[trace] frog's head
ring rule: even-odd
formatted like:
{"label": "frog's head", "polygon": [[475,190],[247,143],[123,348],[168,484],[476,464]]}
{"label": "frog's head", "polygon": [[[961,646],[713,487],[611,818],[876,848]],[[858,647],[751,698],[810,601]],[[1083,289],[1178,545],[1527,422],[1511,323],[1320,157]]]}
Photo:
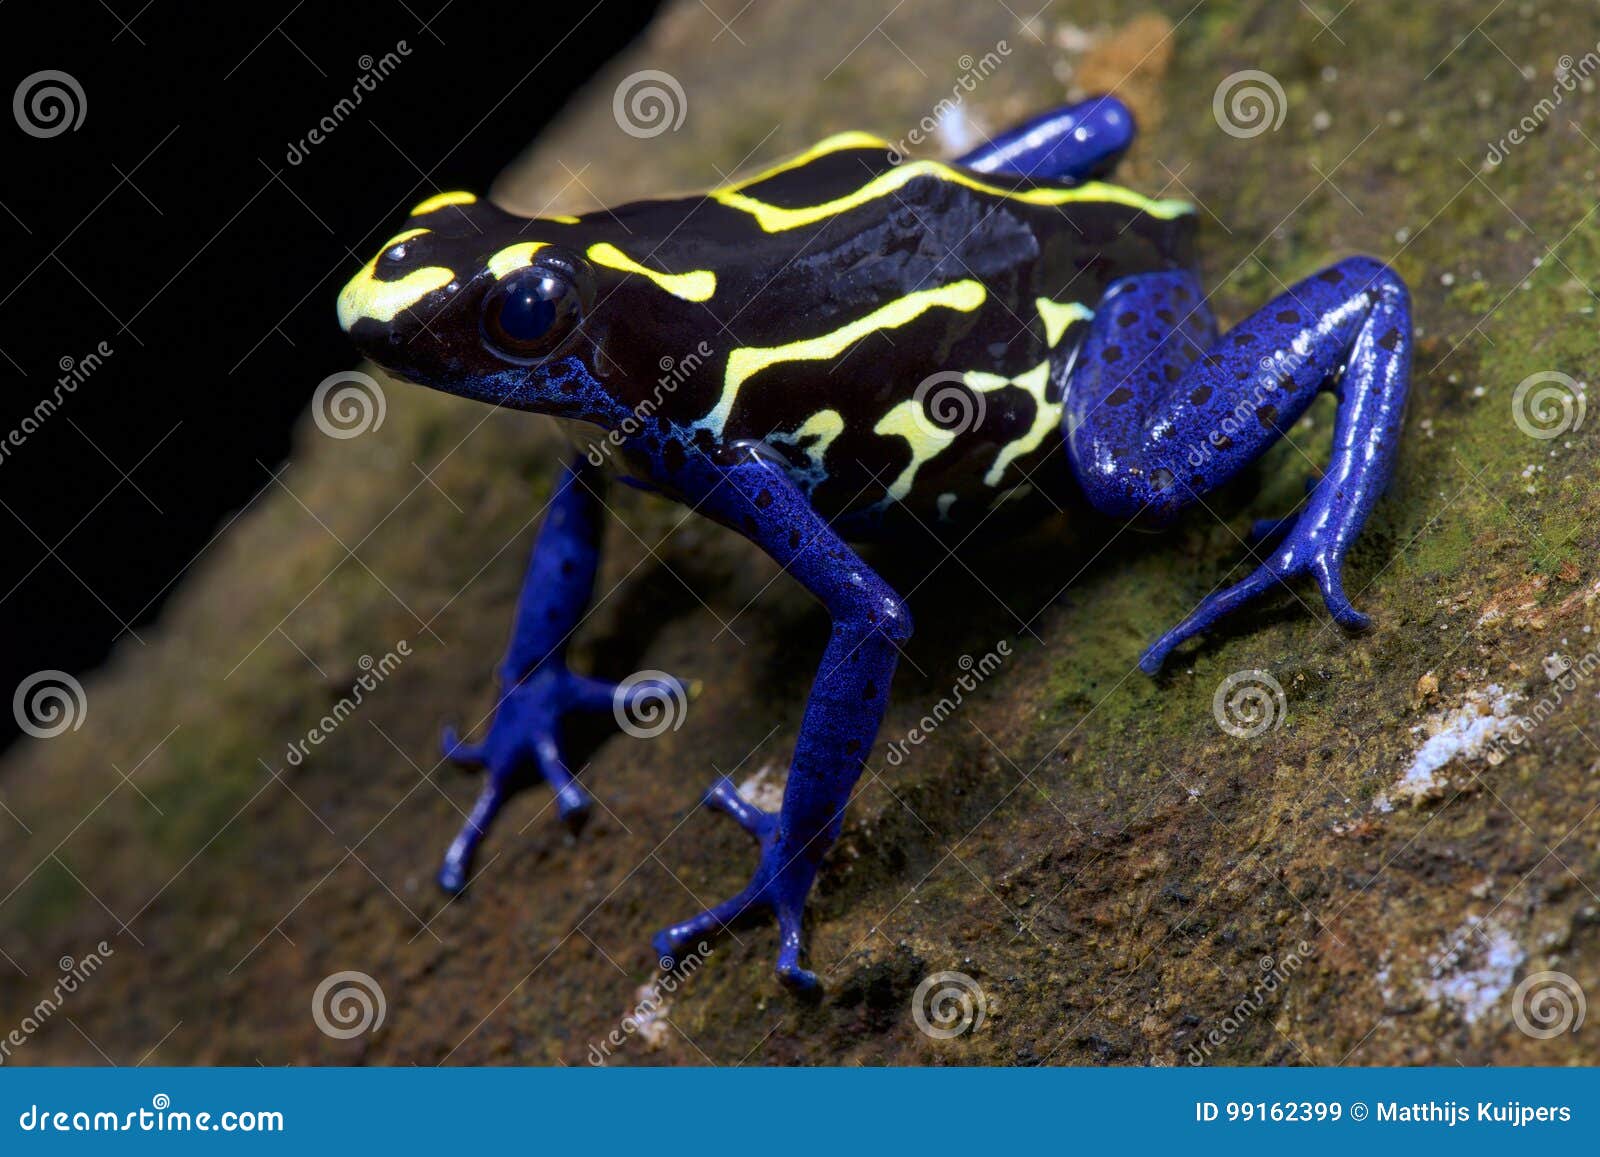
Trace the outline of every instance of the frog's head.
{"label": "frog's head", "polygon": [[455,394],[522,409],[551,410],[553,399],[573,396],[576,378],[594,384],[593,348],[580,327],[595,301],[595,270],[580,250],[532,237],[560,234],[566,223],[521,219],[467,193],[444,193],[418,204],[403,228],[345,285],[338,298],[338,319],[363,353],[393,376]]}

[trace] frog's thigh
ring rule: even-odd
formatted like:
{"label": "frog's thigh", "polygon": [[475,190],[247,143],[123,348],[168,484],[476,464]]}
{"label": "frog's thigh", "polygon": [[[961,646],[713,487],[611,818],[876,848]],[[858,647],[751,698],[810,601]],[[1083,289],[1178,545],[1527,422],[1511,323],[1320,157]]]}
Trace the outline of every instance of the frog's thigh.
{"label": "frog's thigh", "polygon": [[1192,354],[1187,344],[1157,338],[1161,325],[1184,324],[1179,309],[1197,292],[1172,274],[1115,283],[1099,305],[1069,382],[1062,420],[1072,468],[1092,504],[1109,515],[1126,517],[1170,514],[1232,477],[1281,437],[1325,387],[1338,394],[1332,454],[1304,507],[1257,570],[1240,583],[1211,595],[1147,651],[1140,666],[1153,673],[1173,648],[1290,576],[1314,576],[1333,619],[1351,628],[1366,625],[1343,591],[1342,560],[1391,475],[1408,390],[1412,329],[1407,288],[1392,270],[1372,258],[1355,256],[1297,283],[1180,367],[1171,356]]}

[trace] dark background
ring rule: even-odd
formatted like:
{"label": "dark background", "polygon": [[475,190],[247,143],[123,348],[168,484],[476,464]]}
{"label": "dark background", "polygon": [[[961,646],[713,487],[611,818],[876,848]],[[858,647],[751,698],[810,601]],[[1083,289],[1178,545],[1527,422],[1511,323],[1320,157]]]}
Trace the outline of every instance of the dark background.
{"label": "dark background", "polygon": [[[336,291],[422,196],[456,187],[481,191],[589,77],[643,28],[654,2],[488,4],[431,0],[360,4],[185,4],[131,0],[57,4],[38,0],[0,6],[0,89],[12,99],[24,78],[45,69],[69,73],[83,89],[85,116],[77,128],[43,140],[24,133],[11,113],[0,118],[5,160],[0,185],[0,441],[57,388],[64,358],[78,365],[103,342],[111,352],[25,441],[0,459],[0,698],[41,668],[81,674],[103,660],[119,637],[148,623],[228,517],[262,487],[288,450],[290,426],[323,376],[356,361],[333,317]],[[287,154],[373,66],[403,40],[410,51],[321,144],[290,165]],[[0,748],[18,734],[11,710],[0,711]]]}

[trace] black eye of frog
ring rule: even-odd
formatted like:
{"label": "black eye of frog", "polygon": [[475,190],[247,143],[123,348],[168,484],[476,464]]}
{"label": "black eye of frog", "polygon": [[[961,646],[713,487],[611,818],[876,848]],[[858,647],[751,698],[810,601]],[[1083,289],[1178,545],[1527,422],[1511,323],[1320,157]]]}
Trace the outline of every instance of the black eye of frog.
{"label": "black eye of frog", "polygon": [[581,320],[583,301],[578,285],[558,269],[532,266],[507,277],[491,290],[484,301],[483,328],[487,341],[496,352],[516,360],[536,358],[556,348]]}

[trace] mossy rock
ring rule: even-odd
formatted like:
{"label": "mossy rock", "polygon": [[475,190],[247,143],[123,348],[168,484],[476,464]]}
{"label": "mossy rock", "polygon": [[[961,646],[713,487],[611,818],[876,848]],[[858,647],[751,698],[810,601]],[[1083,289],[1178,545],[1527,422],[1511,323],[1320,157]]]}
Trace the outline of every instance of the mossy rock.
{"label": "mossy rock", "polygon": [[[957,90],[964,114],[931,150],[1091,89],[1116,88],[1146,126],[1121,178],[1203,207],[1206,273],[1225,324],[1334,258],[1365,251],[1392,262],[1413,288],[1420,342],[1398,476],[1350,559],[1349,589],[1378,625],[1360,638],[1340,633],[1308,587],[1266,602],[1150,680],[1133,669],[1141,646],[1245,565],[1243,528],[1294,504],[1328,444],[1329,410],[1319,406],[1253,475],[1161,537],[1058,524],[955,564],[883,557],[918,621],[879,746],[906,736],[978,658],[1005,641],[1013,652],[925,741],[871,767],[810,908],[811,960],[828,985],[820,1002],[800,1003],[774,984],[772,928],[725,939],[658,1017],[611,1050],[610,1063],[1597,1063],[1595,1032],[1528,1033],[1526,979],[1550,971],[1600,995],[1600,686],[1592,680],[1600,493],[1592,423],[1545,438],[1513,396],[1531,374],[1593,375],[1600,224],[1593,215],[1596,155],[1575,118],[1597,103],[1587,80],[1539,115],[1560,57],[1594,35],[1580,10],[1499,8],[1475,35],[1482,5],[1155,4],[1135,18],[1113,3],[1053,3],[1023,26],[1002,6],[919,0],[889,14],[832,1],[747,8],[727,32],[701,3],[678,3],[503,178],[496,196],[526,211],[564,211],[718,181],[844,127],[900,137]],[[110,944],[106,965],[8,1063],[76,1061],[586,1063],[655,975],[649,933],[742,885],[754,859],[744,835],[694,802],[719,771],[745,778],[786,763],[827,621],[746,543],[645,497],[619,493],[596,607],[573,659],[606,676],[656,668],[703,680],[683,727],[646,743],[597,729],[577,746],[598,813],[578,841],[563,833],[542,790],[520,795],[486,845],[480,879],[448,904],[429,878],[477,783],[438,764],[438,725],[482,716],[557,447],[542,422],[387,383],[388,420],[360,438],[333,441],[303,422],[291,464],[189,573],[158,624],[90,680],[82,728],[18,748],[1,773],[0,1020],[17,1024],[53,986],[58,959]],[[640,142],[611,119],[615,85],[642,67],[672,72],[688,100],[681,128]],[[384,991],[383,1027],[347,1041],[319,1031],[310,1006],[320,981],[346,969],[367,973]],[[919,1032],[911,1004],[925,977],[963,972],[984,995],[982,1024],[949,1040]],[[1281,91],[1282,123],[1250,138],[1224,133],[1212,110],[1219,85],[1245,69],[1267,72]],[[1244,739],[1219,727],[1213,697],[1228,675],[1259,670],[1281,687],[1272,728]],[[411,654],[298,764],[287,755],[378,659],[404,643]],[[1470,737],[1497,730],[1495,707],[1540,720],[1519,742],[1477,748]],[[969,92],[957,88],[963,55],[1004,61]],[[1540,123],[1494,167],[1484,156],[1528,115]],[[1417,788],[1418,752],[1435,734],[1448,757]]]}

